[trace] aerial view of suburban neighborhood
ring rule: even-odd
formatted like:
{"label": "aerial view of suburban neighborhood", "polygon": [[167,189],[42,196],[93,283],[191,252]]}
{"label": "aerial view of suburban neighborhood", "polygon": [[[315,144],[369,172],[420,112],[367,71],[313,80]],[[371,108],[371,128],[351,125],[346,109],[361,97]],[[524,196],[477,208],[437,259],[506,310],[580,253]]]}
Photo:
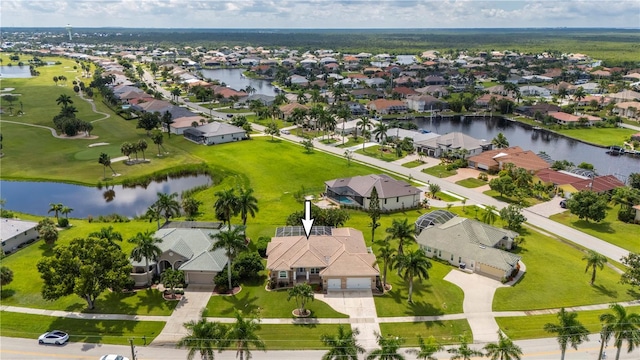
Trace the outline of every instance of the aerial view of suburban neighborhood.
{"label": "aerial view of suburban neighborhood", "polygon": [[[363,26],[357,8],[371,5],[363,2],[320,1],[317,16],[333,6],[354,18],[353,29],[340,22],[313,22],[308,14],[290,26],[266,20],[303,12],[311,2],[287,2],[292,9],[260,10],[266,3],[227,5],[217,1],[169,2],[135,20],[140,8],[125,1],[44,3],[19,0],[3,3],[0,56],[0,359],[166,360],[171,359],[501,359],[640,359],[640,16],[640,3],[603,1],[602,21],[610,24],[624,18],[628,27],[585,26],[597,13],[578,11],[567,28],[551,22],[527,29],[535,1],[514,10],[503,1],[481,3],[521,14],[523,23],[443,23],[430,29],[381,16],[384,26]],[[200,22],[200,16],[168,24],[169,13],[197,9],[221,18],[247,15],[241,24]],[[434,18],[449,11],[428,1],[380,2],[385,12],[397,5],[398,20],[431,4]],[[114,18],[117,11],[128,20],[126,27]],[[479,22],[488,12],[478,7]]]}

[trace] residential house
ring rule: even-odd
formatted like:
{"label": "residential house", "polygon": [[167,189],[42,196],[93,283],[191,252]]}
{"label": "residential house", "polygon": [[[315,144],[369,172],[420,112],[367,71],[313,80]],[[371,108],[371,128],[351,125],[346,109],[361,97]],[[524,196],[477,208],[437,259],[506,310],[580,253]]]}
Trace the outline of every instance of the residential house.
{"label": "residential house", "polygon": [[279,108],[284,118],[285,119],[289,118],[293,113],[294,109],[298,108],[302,109],[307,112],[311,109],[307,106],[296,102],[292,102],[290,103],[281,105]]}
{"label": "residential house", "polygon": [[532,118],[536,118],[535,117],[537,113],[541,114],[542,116],[546,116],[550,112],[557,112],[561,111],[561,107],[554,104],[546,103],[539,103],[534,105],[528,106],[522,106],[515,108],[515,112]]}
{"label": "residential house", "polygon": [[140,262],[132,261],[133,269],[131,276],[135,281],[137,286],[147,285],[147,274],[160,273],[167,269],[180,270],[184,272],[186,284],[214,284],[214,278],[216,274],[224,269],[228,261],[224,249],[212,250],[215,240],[211,237],[224,230],[221,223],[188,222],[168,222],[153,235],[163,241],[156,244],[162,252],[161,256],[156,260],[149,260],[149,268],[145,269],[146,263],[144,259]]}
{"label": "residential house", "polygon": [[414,89],[418,92],[422,94],[427,94],[432,95],[439,98],[445,96],[449,94],[449,92],[446,87],[445,87],[441,85],[430,85],[425,87]]}
{"label": "residential house", "polygon": [[327,199],[343,205],[354,206],[358,206],[369,210],[371,192],[375,187],[379,198],[380,209],[384,211],[391,211],[419,207],[421,190],[412,186],[404,181],[396,180],[385,174],[371,175],[334,179],[325,182],[325,195]]}
{"label": "residential house", "polygon": [[299,283],[321,284],[323,289],[327,290],[354,289],[375,289],[379,281],[379,272],[375,255],[366,245],[362,232],[352,228],[330,228],[326,227],[312,228],[316,233],[306,237],[300,226],[285,229],[279,228],[267,247],[267,268],[270,280],[278,286],[285,286],[289,287]]}
{"label": "residential house", "polygon": [[17,249],[35,241],[39,237],[39,233],[37,229],[38,223],[29,221],[18,220],[3,218],[0,221],[0,236],[1,248],[5,255],[16,251]]}
{"label": "residential house", "polygon": [[247,135],[245,130],[241,128],[228,124],[215,121],[201,126],[188,128],[183,130],[183,136],[187,139],[200,144],[209,145],[221,144],[231,142],[247,139]]}
{"label": "residential house", "polygon": [[531,151],[526,151],[518,146],[506,148],[489,150],[475,156],[467,158],[470,168],[495,172],[502,170],[507,163],[512,163],[518,168],[523,168],[532,173],[535,173],[540,170],[549,168],[551,166],[544,160]]}
{"label": "residential house", "polygon": [[640,92],[633,91],[631,90],[626,89],[622,91],[617,93],[604,95],[612,99],[616,102],[622,102],[635,101],[640,100]]}
{"label": "residential house", "polygon": [[436,85],[445,86],[449,85],[449,81],[447,80],[443,77],[439,75],[429,75],[424,78],[424,84],[428,86]]}
{"label": "residential house", "polygon": [[449,153],[457,153],[461,154],[461,150],[466,150],[465,156],[473,156],[481,154],[484,151],[491,150],[493,145],[489,142],[485,140],[480,140],[459,132],[452,132],[447,134],[441,135],[425,140],[414,142],[414,145],[417,149],[417,151],[425,154],[431,157],[439,158]]}
{"label": "residential house", "polygon": [[[206,118],[199,116],[187,116],[174,119],[173,118],[173,122],[169,126],[168,130],[173,134],[182,135],[185,129],[192,128],[195,121],[197,127],[198,126],[203,124],[203,119],[206,124]],[[167,131],[166,124],[162,123],[163,131]]]}
{"label": "residential house", "polygon": [[238,105],[243,106],[247,106],[253,101],[260,101],[263,105],[268,107],[272,105],[275,101],[275,97],[273,96],[261,94],[252,94],[240,100],[237,104]]}
{"label": "residential house", "polygon": [[375,98],[373,99],[381,98],[384,96],[383,92],[377,89],[368,88],[364,88],[362,89],[355,89],[350,92],[352,96],[356,99],[366,99]]}
{"label": "residential house", "polygon": [[592,178],[586,178],[572,182],[572,183],[560,185],[559,188],[563,190],[565,197],[569,198],[574,193],[584,190],[589,190],[598,193],[609,193],[618,188],[626,185],[613,175],[606,175],[604,176],[596,176]]}
{"label": "residential house", "polygon": [[524,96],[539,96],[546,97],[551,95],[551,91],[549,89],[542,87],[538,86],[526,85],[528,86],[524,86],[520,87],[520,93]]}
{"label": "residential house", "polygon": [[415,95],[413,96],[408,96],[406,100],[407,106],[408,108],[418,112],[422,112],[429,111],[446,109],[448,107],[447,103],[434,97],[430,95]]}
{"label": "residential house", "polygon": [[377,99],[377,100],[372,101],[367,104],[367,109],[375,111],[379,114],[383,114],[404,113],[408,111],[406,103],[402,101],[398,100]]}
{"label": "residential house", "polygon": [[292,84],[290,85],[306,86],[309,84],[309,80],[303,76],[297,75],[294,74],[288,78],[288,81]]}
{"label": "residential house", "polygon": [[628,101],[624,102],[616,103],[612,111],[613,113],[629,118],[638,118],[640,115],[640,101]]}
{"label": "residential house", "polygon": [[603,120],[598,117],[590,115],[581,115],[579,116],[562,112],[551,112],[547,114],[555,119],[558,124],[563,125],[567,125],[571,124],[585,126],[592,126],[599,122]]}
{"label": "residential house", "polygon": [[[405,129],[394,127],[387,130],[386,134],[388,141],[396,139],[402,140],[406,138],[412,139],[415,148],[417,142],[425,141],[441,135],[434,133],[426,131],[407,130]],[[375,135],[371,135],[371,141],[375,141]]]}
{"label": "residential house", "polygon": [[400,86],[401,87],[396,87],[392,89],[392,94],[399,94],[401,98],[406,98],[409,96],[417,95],[420,94],[413,89],[408,87]]}
{"label": "residential house", "polygon": [[640,205],[634,205],[633,208],[635,211],[635,215],[634,222],[636,223],[640,223]]}
{"label": "residential house", "polygon": [[420,232],[416,239],[419,246],[428,257],[444,260],[457,267],[497,280],[505,280],[515,275],[519,268],[520,257],[503,249],[511,249],[514,245],[514,240],[519,234],[515,232],[499,228],[471,219],[460,217],[454,217],[444,223],[427,227]]}

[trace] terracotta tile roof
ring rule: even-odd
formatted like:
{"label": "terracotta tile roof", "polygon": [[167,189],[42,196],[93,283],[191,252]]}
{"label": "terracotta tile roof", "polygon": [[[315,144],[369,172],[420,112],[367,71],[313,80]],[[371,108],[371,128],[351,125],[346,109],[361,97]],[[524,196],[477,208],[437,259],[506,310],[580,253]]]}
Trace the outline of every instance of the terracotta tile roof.
{"label": "terracotta tile roof", "polygon": [[552,183],[555,185],[560,185],[569,184],[578,181],[583,180],[582,178],[575,175],[573,175],[563,172],[556,171],[552,169],[543,169],[539,171],[534,175],[542,181],[546,183]]}
{"label": "terracotta tile roof", "polygon": [[624,187],[626,185],[618,179],[612,175],[608,175],[604,176],[600,176],[593,179],[587,179],[574,182],[570,184],[574,188],[579,191],[588,189],[599,193],[613,190],[620,187]]}
{"label": "terracotta tile roof", "polygon": [[403,101],[397,100],[378,99],[368,103],[367,106],[374,105],[377,110],[386,109],[392,107],[406,107],[406,105]]}
{"label": "terracotta tile roof", "polygon": [[469,162],[473,162],[477,164],[483,164],[495,168],[495,167],[502,168],[501,164],[512,163],[517,167],[523,168],[529,171],[537,171],[549,168],[549,164],[530,150],[525,151],[518,146],[513,147],[486,151],[478,155],[474,156],[468,158]]}

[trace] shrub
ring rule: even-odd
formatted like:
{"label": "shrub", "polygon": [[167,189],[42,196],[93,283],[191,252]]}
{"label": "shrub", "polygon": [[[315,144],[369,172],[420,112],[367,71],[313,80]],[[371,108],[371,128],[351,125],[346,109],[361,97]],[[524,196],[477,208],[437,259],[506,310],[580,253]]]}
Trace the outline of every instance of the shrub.
{"label": "shrub", "polygon": [[69,222],[67,218],[60,218],[58,221],[58,226],[64,228],[68,227],[69,226]]}
{"label": "shrub", "polygon": [[[218,292],[222,293],[226,293],[230,290],[228,286],[228,278],[227,267],[226,267],[214,277],[214,282]],[[232,286],[235,287],[239,285],[239,279],[238,272],[232,269],[232,273],[231,280]]]}
{"label": "shrub", "polygon": [[258,253],[262,258],[266,257],[266,253],[267,247],[271,239],[271,238],[263,236],[258,238],[258,240],[256,244],[256,248]]}
{"label": "shrub", "polygon": [[233,272],[238,273],[239,281],[243,281],[246,279],[254,279],[259,276],[259,272],[264,270],[264,266],[262,262],[262,258],[260,256],[257,252],[244,252],[239,254],[233,263]]}

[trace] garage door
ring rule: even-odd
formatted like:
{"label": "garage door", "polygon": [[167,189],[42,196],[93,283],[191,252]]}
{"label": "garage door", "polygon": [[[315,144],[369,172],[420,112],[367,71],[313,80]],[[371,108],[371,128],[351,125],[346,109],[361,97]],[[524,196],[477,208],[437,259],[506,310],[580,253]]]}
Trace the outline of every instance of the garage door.
{"label": "garage door", "polygon": [[347,278],[347,289],[370,289],[371,287],[371,279],[369,278]]}
{"label": "garage door", "polygon": [[210,272],[188,272],[186,275],[186,282],[190,284],[213,284],[214,273]]}
{"label": "garage door", "polygon": [[328,279],[328,289],[341,289],[341,279]]}

